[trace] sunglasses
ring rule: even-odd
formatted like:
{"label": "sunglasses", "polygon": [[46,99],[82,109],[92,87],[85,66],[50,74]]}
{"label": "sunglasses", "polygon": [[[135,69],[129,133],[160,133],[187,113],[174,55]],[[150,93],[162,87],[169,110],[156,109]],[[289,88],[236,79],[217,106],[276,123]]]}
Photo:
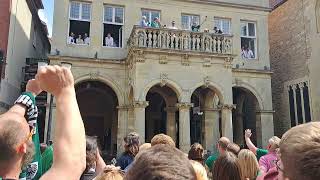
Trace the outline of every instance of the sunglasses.
{"label": "sunglasses", "polygon": [[25,143],[32,140],[33,133],[34,135],[35,133],[35,128],[32,128],[29,133],[28,135],[22,143],[21,143],[16,147],[16,151],[19,152],[20,147]]}

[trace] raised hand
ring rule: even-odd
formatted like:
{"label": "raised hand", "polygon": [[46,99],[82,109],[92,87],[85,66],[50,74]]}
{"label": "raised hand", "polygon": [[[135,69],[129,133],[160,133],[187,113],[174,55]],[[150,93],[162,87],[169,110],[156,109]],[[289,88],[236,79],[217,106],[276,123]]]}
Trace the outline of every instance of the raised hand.
{"label": "raised hand", "polygon": [[71,72],[68,68],[62,67],[56,65],[54,66],[47,66],[42,68],[38,70],[38,72],[36,76],[36,80],[40,83],[40,88],[54,95],[55,96],[59,96],[62,92],[67,91],[71,92],[74,91],[74,79]]}
{"label": "raised hand", "polygon": [[246,129],[245,132],[245,136],[246,138],[250,138],[252,134],[251,129]]}
{"label": "raised hand", "polygon": [[32,96],[36,96],[42,92],[42,89],[41,89],[39,84],[37,80],[33,79],[32,79],[28,81],[26,87],[26,92],[30,92],[34,95]]}

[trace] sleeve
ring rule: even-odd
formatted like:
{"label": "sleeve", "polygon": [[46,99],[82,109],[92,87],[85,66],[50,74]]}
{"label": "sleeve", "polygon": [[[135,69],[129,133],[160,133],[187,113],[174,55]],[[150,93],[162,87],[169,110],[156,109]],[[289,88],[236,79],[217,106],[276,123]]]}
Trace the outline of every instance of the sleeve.
{"label": "sleeve", "polygon": [[268,150],[264,149],[259,149],[259,147],[256,151],[257,160],[259,161],[260,158],[268,153]]}
{"label": "sleeve", "polygon": [[259,161],[259,165],[260,169],[263,173],[266,173],[268,170],[268,164],[267,159],[264,158],[266,157],[261,157]]}

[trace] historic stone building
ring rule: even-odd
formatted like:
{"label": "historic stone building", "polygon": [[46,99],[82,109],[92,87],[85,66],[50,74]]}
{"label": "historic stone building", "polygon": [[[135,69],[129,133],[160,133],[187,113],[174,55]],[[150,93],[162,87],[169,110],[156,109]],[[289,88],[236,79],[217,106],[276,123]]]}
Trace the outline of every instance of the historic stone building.
{"label": "historic stone building", "polygon": [[319,60],[320,38],[320,0],[284,0],[269,14],[269,27],[270,49],[271,68],[274,73],[272,79],[273,105],[275,112],[274,120],[275,124],[275,134],[280,135],[293,126],[312,121],[319,121],[320,113],[320,89],[319,76],[320,64]]}
{"label": "historic stone building", "polygon": [[[140,134],[142,142],[148,141],[157,133],[166,133],[174,139],[181,150],[188,151],[191,143],[200,142],[208,149],[214,150],[217,140],[221,136],[226,136],[240,144],[244,144],[243,133],[246,128],[253,128],[255,142],[260,146],[265,145],[274,132],[271,87],[271,76],[269,56],[268,18],[269,10],[269,0],[227,0],[223,1],[197,0],[99,0],[76,1],[62,0],[55,2],[53,29],[53,45],[50,58],[51,64],[71,63],[76,85],[77,98],[88,135],[95,135],[99,137],[102,147],[106,152],[113,153],[121,151],[123,138],[129,131],[135,131]],[[160,19],[162,28],[140,27],[142,15],[146,17],[146,22],[151,22],[156,17]],[[192,25],[202,25],[199,32],[192,31]],[[177,24],[172,28],[172,20]],[[214,32],[214,27],[220,31]]]}

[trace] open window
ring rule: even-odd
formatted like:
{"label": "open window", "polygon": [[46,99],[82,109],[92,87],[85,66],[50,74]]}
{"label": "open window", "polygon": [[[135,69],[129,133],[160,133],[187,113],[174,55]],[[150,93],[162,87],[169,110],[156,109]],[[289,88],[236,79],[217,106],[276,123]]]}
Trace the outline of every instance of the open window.
{"label": "open window", "polygon": [[253,22],[241,21],[241,57],[244,59],[257,59],[257,44],[256,27],[256,23]]}
{"label": "open window", "polygon": [[199,26],[200,24],[200,16],[198,15],[194,15],[182,14],[181,17],[181,21],[182,29],[188,30],[192,30],[192,26],[194,25]]}
{"label": "open window", "polygon": [[146,20],[149,26],[150,26],[151,22],[156,18],[159,18],[160,21],[160,11],[158,10],[154,10],[142,9],[142,16],[145,16],[146,18]]}
{"label": "open window", "polygon": [[82,45],[90,45],[90,30],[91,10],[91,4],[82,2],[71,1],[70,3],[69,24],[69,35],[67,38],[67,43],[69,44]]}
{"label": "open window", "polygon": [[122,33],[123,35],[124,15],[124,11],[123,7],[117,6],[105,5],[104,8],[104,20],[103,25],[104,29],[103,34],[103,46],[106,47],[113,47],[122,48],[123,44],[123,40]]}
{"label": "open window", "polygon": [[223,34],[231,34],[231,23],[230,19],[224,18],[216,18],[215,16],[214,21],[214,26],[213,30],[215,30],[212,32],[216,33]]}

